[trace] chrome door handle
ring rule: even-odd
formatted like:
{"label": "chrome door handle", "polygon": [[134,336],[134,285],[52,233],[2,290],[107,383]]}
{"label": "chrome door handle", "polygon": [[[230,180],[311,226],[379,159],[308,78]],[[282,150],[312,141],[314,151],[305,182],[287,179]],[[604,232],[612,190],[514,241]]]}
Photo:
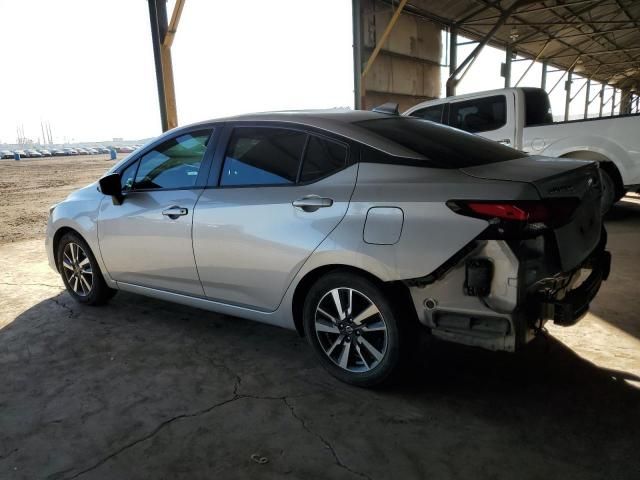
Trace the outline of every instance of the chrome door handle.
{"label": "chrome door handle", "polygon": [[291,202],[294,207],[300,208],[304,211],[308,212],[312,212],[317,210],[321,208],[331,207],[333,204],[333,200],[329,198],[321,197],[314,195],[310,195]]}
{"label": "chrome door handle", "polygon": [[511,140],[507,138],[508,139],[504,139],[498,140],[498,143],[505,145],[509,145],[511,144]]}
{"label": "chrome door handle", "polygon": [[177,206],[171,206],[162,211],[162,215],[166,216],[172,219],[176,219],[181,216],[187,215],[188,213],[188,209]]}

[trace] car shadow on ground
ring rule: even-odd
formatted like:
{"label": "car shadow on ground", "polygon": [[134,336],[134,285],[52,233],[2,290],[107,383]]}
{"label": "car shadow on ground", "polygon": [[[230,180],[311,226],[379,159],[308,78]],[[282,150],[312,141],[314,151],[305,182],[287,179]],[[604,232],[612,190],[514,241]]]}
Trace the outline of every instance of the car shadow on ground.
{"label": "car shadow on ground", "polygon": [[[640,391],[627,382],[640,380],[632,373],[611,371],[588,362],[550,336],[537,339],[519,354],[496,353],[442,343],[425,337],[412,356],[413,360],[400,384],[381,390],[363,390],[339,383],[318,367],[306,343],[293,332],[120,292],[105,308],[78,306],[65,292],[34,305],[0,331],[0,363],[4,371],[0,389],[0,478],[192,478],[237,478],[289,475],[293,478],[427,478],[637,478],[640,462],[637,452],[637,427],[640,423]],[[262,466],[249,458],[256,452],[270,459]]]}

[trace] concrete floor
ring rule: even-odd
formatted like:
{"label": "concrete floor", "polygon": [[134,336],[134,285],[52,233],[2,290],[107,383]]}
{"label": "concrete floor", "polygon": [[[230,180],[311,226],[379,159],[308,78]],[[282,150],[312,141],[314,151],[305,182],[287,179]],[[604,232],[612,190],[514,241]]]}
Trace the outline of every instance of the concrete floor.
{"label": "concrete floor", "polygon": [[[428,341],[423,342],[422,360],[399,387],[382,391],[365,391],[339,383],[318,367],[304,341],[293,332],[122,293],[104,308],[82,307],[62,291],[60,279],[48,269],[41,240],[0,245],[0,478],[104,479],[297,478],[347,478],[601,479],[639,479],[640,470],[640,202],[618,205],[607,222],[614,259],[613,273],[593,305],[593,313],[572,329],[551,328],[551,333],[518,355],[500,354]],[[256,463],[251,455],[267,458],[267,463]]]}

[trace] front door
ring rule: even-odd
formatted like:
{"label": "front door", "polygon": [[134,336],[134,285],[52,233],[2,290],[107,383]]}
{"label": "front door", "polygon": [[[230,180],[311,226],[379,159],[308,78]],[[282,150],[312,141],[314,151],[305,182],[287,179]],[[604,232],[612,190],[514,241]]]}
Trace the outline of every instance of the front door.
{"label": "front door", "polygon": [[197,203],[194,219],[194,252],[205,294],[213,300],[271,312],[277,308],[292,279],[310,255],[344,217],[355,185],[357,166],[348,164],[349,147],[345,143],[301,131],[268,127],[235,127],[224,156],[221,160],[220,187],[205,190]]}
{"label": "front door", "polygon": [[120,173],[125,198],[121,205],[116,205],[107,197],[101,204],[98,223],[98,232],[100,251],[109,274],[116,281],[176,292],[203,296],[203,291],[198,276],[193,254],[191,232],[194,207],[202,190],[203,176],[207,175],[203,162],[211,134],[211,128],[187,133],[181,133],[167,140],[124,167]]}

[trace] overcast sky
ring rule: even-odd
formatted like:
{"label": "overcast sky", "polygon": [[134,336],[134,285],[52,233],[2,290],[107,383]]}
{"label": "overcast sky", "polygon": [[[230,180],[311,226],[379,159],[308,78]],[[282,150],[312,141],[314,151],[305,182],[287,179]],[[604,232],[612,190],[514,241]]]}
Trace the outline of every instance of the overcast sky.
{"label": "overcast sky", "polygon": [[[0,49],[0,142],[15,143],[17,125],[23,125],[26,136],[35,140],[41,136],[40,121],[50,121],[55,142],[71,141],[108,140],[115,136],[138,140],[161,133],[147,4],[147,0],[0,0]],[[351,4],[350,0],[278,0],[274,1],[246,0],[235,2],[216,0],[187,0],[172,52],[180,124],[232,114],[268,110],[353,106],[352,36]],[[498,70],[505,53],[488,47],[458,88],[459,93],[502,87],[503,83]],[[553,93],[555,113],[562,113],[564,92],[561,84]],[[540,65],[530,71],[523,85],[539,86]],[[513,81],[526,66],[525,61],[514,65]],[[578,97],[573,108],[577,113],[583,104]],[[460,58],[473,47],[461,47]],[[173,6],[172,0],[168,4],[169,16]]]}

